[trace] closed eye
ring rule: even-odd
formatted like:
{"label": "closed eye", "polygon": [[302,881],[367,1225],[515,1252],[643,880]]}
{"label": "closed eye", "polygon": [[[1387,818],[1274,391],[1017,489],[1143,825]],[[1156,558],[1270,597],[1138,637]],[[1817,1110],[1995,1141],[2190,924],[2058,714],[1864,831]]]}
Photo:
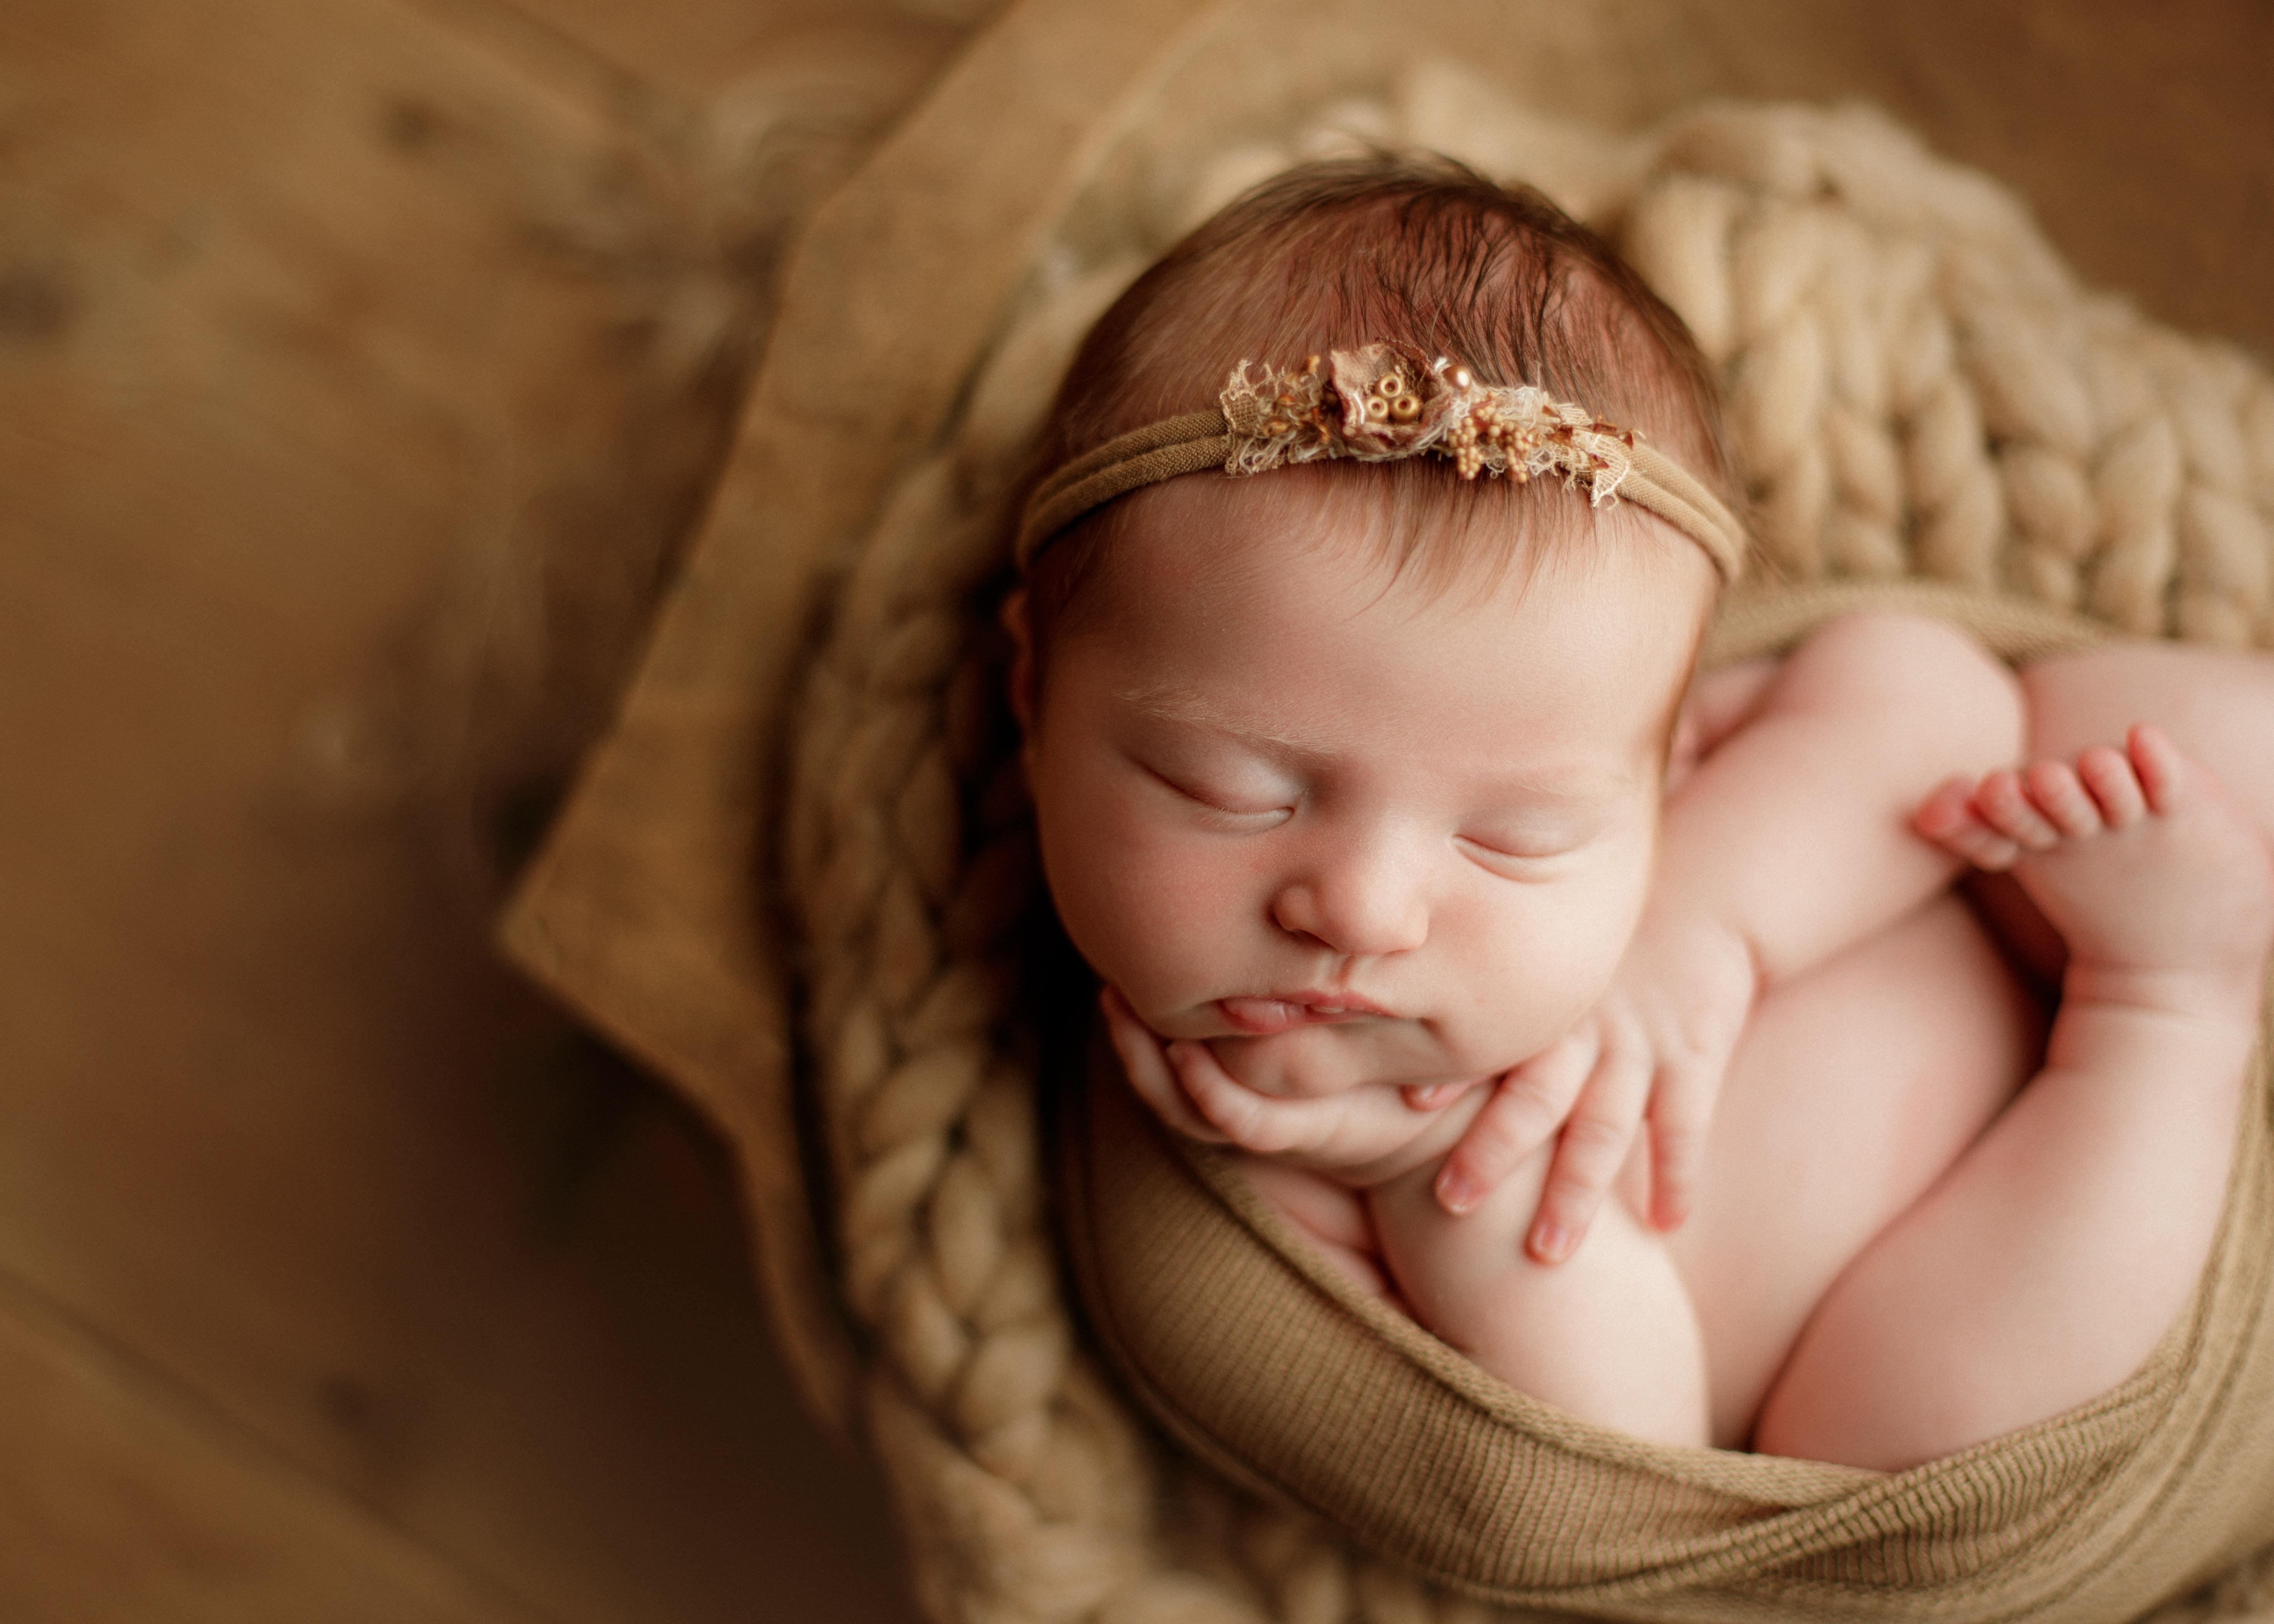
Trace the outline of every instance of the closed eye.
{"label": "closed eye", "polygon": [[1292,815],[1293,808],[1284,804],[1271,805],[1239,804],[1237,799],[1216,791],[1180,782],[1154,768],[1147,767],[1148,774],[1178,797],[1227,830],[1240,832],[1256,832],[1284,823]]}
{"label": "closed eye", "polygon": [[1510,877],[1536,878],[1551,872],[1585,843],[1564,832],[1518,835],[1511,831],[1495,831],[1487,835],[1457,835],[1455,842],[1471,860],[1489,871]]}

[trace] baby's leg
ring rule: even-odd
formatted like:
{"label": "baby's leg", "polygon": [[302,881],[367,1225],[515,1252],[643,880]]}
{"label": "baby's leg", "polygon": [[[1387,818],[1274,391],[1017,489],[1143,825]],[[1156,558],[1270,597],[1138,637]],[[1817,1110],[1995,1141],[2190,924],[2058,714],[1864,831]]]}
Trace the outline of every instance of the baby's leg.
{"label": "baby's leg", "polygon": [[1454,1218],[1439,1205],[1433,1188],[1436,1162],[1376,1187],[1370,1193],[1382,1251],[1400,1291],[1418,1320],[1510,1386],[1588,1420],[1654,1441],[1701,1447],[1708,1441],[1705,1366],[1696,1316],[1662,1238],[1638,1220],[1622,1199],[1606,1200],[1584,1246],[1569,1260],[1551,1267],[1533,1261],[1524,1246],[1555,1148],[1553,1140],[1531,1156],[1473,1212]]}
{"label": "baby's leg", "polygon": [[1697,1208],[1687,1225],[1666,1237],[1695,1302],[1707,1352],[1715,1443],[1744,1448],[1765,1397],[1817,1305],[1855,1258],[1942,1175],[2013,1097],[2043,1056],[2046,1013],[2019,983],[1986,931],[1962,900],[1946,892],[1891,928],[1763,996],[1748,1024],[1716,1107]]}
{"label": "baby's leg", "polygon": [[2069,959],[2044,1068],[1932,1191],[1864,1252],[1821,1304],[1764,1409],[1757,1440],[1767,1451],[1898,1470],[2058,1414],[2116,1386],[2150,1353],[2192,1294],[2218,1223],[2274,915],[2274,865],[2263,839],[2210,776],[2154,729],[2139,727],[2124,752],[2105,748],[1985,778],[1969,799],[1939,793],[1920,824],[1962,853],[1999,858],[1999,840],[2019,849],[2014,878],[2067,941]]}

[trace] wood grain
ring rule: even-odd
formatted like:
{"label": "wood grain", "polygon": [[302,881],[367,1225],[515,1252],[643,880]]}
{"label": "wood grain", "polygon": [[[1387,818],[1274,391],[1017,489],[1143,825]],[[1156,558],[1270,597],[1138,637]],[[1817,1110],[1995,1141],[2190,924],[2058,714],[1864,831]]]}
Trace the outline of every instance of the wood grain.
{"label": "wood grain", "polygon": [[[730,1170],[697,1121],[568,1025],[494,958],[489,914],[592,733],[718,462],[772,294],[761,242],[811,199],[719,161],[702,94],[499,6],[362,0],[24,0],[0,11],[0,1613],[7,1617],[742,1620],[787,1604],[802,1615],[899,1620],[909,1610],[876,1488],[798,1414],[751,1289]],[[930,22],[933,64],[958,31]]]}
{"label": "wood grain", "polygon": [[0,1613],[11,1620],[121,1619],[212,1620],[216,1624],[290,1624],[317,1617],[353,1624],[508,1624],[533,1617],[508,1597],[374,1518],[330,1485],[264,1453],[238,1430],[200,1410],[193,1396],[172,1390],[3,1283],[0,1289],[0,1522],[7,1527],[6,1560],[0,1561]]}

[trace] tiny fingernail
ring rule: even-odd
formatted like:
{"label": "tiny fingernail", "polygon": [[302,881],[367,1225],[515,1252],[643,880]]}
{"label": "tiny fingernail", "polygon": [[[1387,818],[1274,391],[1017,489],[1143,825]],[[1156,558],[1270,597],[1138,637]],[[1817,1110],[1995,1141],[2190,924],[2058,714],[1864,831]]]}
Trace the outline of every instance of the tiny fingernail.
{"label": "tiny fingernail", "polygon": [[1534,1233],[1533,1252],[1543,1261],[1553,1263],[1562,1261],[1569,1254],[1571,1245],[1570,1231],[1560,1225],[1546,1224],[1539,1227]]}
{"label": "tiny fingernail", "polygon": [[1448,1211],[1457,1215],[1472,1210],[1478,1202],[1480,1193],[1473,1180],[1465,1174],[1449,1169],[1438,1180],[1437,1192],[1440,1202]]}

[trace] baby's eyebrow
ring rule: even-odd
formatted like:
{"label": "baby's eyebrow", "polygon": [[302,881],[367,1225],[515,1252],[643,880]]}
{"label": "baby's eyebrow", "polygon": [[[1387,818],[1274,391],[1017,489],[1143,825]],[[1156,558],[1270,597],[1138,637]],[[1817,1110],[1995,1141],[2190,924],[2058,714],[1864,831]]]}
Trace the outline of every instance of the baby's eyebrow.
{"label": "baby's eyebrow", "polygon": [[[1158,684],[1121,691],[1116,697],[1142,716],[1211,731],[1246,743],[1273,744],[1294,756],[1314,760],[1329,758],[1333,753],[1315,740],[1297,736],[1224,706],[1209,695],[1173,684]],[[1617,798],[1633,787],[1634,777],[1623,774],[1575,782],[1547,778],[1532,772],[1493,773],[1487,770],[1478,776],[1487,788],[1516,801],[1581,804]]]}
{"label": "baby's eyebrow", "polygon": [[1313,756],[1323,754],[1316,743],[1279,730],[1254,718],[1234,712],[1207,695],[1176,685],[1163,684],[1122,691],[1118,696],[1122,703],[1144,716],[1208,729],[1246,741],[1273,744],[1299,754]]}
{"label": "baby's eyebrow", "polygon": [[1564,781],[1529,775],[1498,778],[1490,781],[1490,787],[1496,789],[1511,802],[1556,805],[1577,808],[1622,799],[1635,787],[1635,777],[1623,775],[1593,777],[1577,781]]}

